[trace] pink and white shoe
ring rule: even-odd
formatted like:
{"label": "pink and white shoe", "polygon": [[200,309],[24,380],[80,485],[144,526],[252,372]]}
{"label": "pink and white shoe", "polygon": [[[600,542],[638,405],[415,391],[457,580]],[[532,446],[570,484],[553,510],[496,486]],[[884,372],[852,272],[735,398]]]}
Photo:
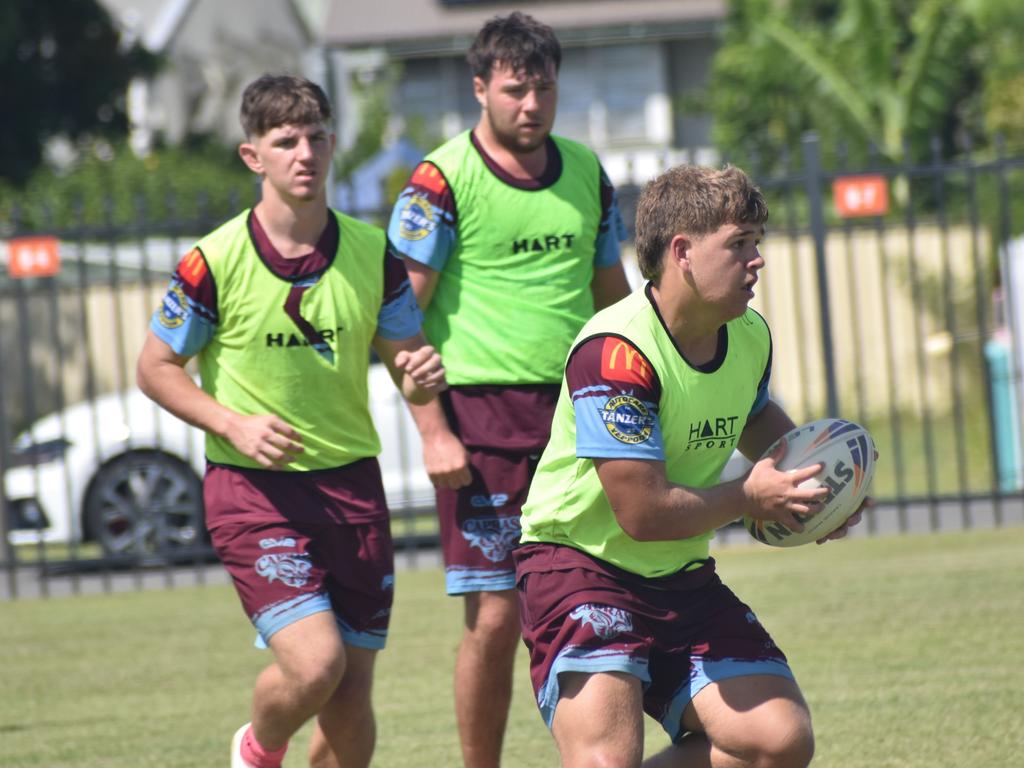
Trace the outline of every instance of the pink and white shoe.
{"label": "pink and white shoe", "polygon": [[244,736],[250,727],[251,723],[246,723],[237,730],[232,738],[231,747],[231,768],[253,768],[243,758],[241,754],[241,747]]}

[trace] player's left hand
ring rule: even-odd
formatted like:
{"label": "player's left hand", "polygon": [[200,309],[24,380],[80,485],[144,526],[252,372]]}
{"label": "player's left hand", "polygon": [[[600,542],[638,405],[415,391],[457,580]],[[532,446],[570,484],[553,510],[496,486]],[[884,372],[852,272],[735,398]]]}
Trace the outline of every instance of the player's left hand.
{"label": "player's left hand", "polygon": [[447,387],[444,368],[440,356],[432,346],[424,345],[414,350],[402,350],[397,353],[394,360],[395,366],[410,378],[417,389],[434,394],[444,391]]}
{"label": "player's left hand", "polygon": [[863,511],[874,507],[876,502],[870,497],[866,497],[858,509],[838,528],[815,542],[820,545],[830,540],[837,540],[843,538],[848,534],[849,530],[861,522]]}
{"label": "player's left hand", "polygon": [[[823,544],[830,540],[837,540],[843,538],[848,534],[849,530],[861,522],[862,518],[862,513],[866,510],[873,508],[876,505],[873,497],[867,496],[855,512],[836,530],[816,541],[817,544]],[[879,456],[877,449],[874,452],[874,460],[877,461]]]}

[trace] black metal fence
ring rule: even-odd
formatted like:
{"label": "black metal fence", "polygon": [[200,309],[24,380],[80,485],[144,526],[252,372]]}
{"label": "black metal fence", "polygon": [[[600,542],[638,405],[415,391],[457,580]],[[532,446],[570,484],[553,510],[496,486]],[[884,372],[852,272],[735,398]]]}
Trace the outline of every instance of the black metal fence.
{"label": "black metal fence", "polygon": [[[1015,524],[1024,521],[1024,460],[1022,450],[1024,326],[1024,158],[1001,153],[903,164],[873,160],[858,167],[822,167],[818,141],[808,136],[801,155],[779,173],[763,174],[752,168],[772,208],[756,305],[774,329],[773,391],[798,422],[842,414],[870,428],[881,455],[873,492],[879,503],[857,535]],[[134,359],[177,259],[225,215],[151,226],[142,211],[130,226],[58,222],[28,230],[16,221],[7,230],[8,274],[0,273],[0,499],[0,595],[48,594],[225,580],[204,536],[200,481],[203,461],[201,435],[161,411],[134,388]],[[412,566],[436,562],[436,530],[429,486],[420,462],[418,437],[396,392],[375,386],[372,406],[385,449],[381,458],[400,556]],[[630,224],[640,183],[636,165],[618,185],[624,217]],[[647,175],[679,160],[668,154],[647,165]],[[725,528],[722,540],[746,533]],[[633,266],[629,243],[623,257]]]}

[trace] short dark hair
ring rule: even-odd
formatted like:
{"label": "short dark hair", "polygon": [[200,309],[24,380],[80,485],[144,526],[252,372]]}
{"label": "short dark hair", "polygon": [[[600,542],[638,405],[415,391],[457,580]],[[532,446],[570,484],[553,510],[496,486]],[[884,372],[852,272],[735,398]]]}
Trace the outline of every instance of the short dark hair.
{"label": "short dark hair", "polygon": [[529,15],[516,11],[505,17],[496,16],[484,24],[478,33],[467,54],[467,60],[474,76],[489,82],[494,66],[499,64],[506,66],[514,72],[524,71],[530,75],[545,73],[550,62],[558,72],[561,61],[561,46],[552,29]]}
{"label": "short dark hair", "polygon": [[699,238],[714,233],[724,224],[764,224],[768,217],[768,206],[761,192],[741,169],[727,164],[723,169],[684,165],[671,168],[645,185],[637,203],[635,244],[638,263],[643,277],[656,283],[661,275],[664,255],[673,237],[679,233]]}
{"label": "short dark hair", "polygon": [[243,93],[240,114],[240,123],[247,138],[262,136],[274,128],[287,124],[302,125],[317,124],[329,122],[332,116],[330,104],[323,90],[316,84],[306,78],[297,76],[264,74],[246,87]]}

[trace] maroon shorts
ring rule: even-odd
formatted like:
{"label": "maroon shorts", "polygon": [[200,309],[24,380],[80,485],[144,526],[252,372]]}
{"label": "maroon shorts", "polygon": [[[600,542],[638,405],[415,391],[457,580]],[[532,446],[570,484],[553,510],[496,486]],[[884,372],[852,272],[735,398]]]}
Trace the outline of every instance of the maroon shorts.
{"label": "maroon shorts", "polygon": [[478,386],[454,387],[441,396],[449,424],[469,451],[472,479],[469,485],[457,490],[437,489],[437,504],[448,594],[455,595],[483,591],[509,590],[515,588],[515,567],[510,553],[518,544],[521,530],[519,517],[540,456],[549,438],[551,419],[560,389],[556,384],[523,386]]}
{"label": "maroon shorts", "polygon": [[523,637],[530,652],[531,678],[541,713],[550,728],[559,698],[559,674],[565,672],[620,672],[636,676],[643,684],[644,711],[659,722],[674,742],[683,736],[682,715],[692,699],[705,685],[733,677],[767,674],[793,678],[785,657],[750,609],[719,580],[712,559],[693,569],[662,578],[646,579],[597,560],[569,547],[531,543],[515,551]]}
{"label": "maroon shorts", "polygon": [[437,504],[441,542],[445,565],[446,590],[449,596],[482,591],[509,590],[515,588],[515,567],[510,555],[520,541],[520,515],[539,457],[478,450],[470,452],[471,483],[457,490],[437,489]]}
{"label": "maroon shorts", "polygon": [[[277,630],[319,611],[333,611],[346,644],[373,649],[384,648],[393,596],[394,566],[389,520],[377,463],[373,459],[354,468],[306,473],[268,471],[209,466],[203,483],[208,526],[215,549],[234,582],[244,608],[264,644]],[[348,485],[341,481],[357,474],[360,479]]]}

